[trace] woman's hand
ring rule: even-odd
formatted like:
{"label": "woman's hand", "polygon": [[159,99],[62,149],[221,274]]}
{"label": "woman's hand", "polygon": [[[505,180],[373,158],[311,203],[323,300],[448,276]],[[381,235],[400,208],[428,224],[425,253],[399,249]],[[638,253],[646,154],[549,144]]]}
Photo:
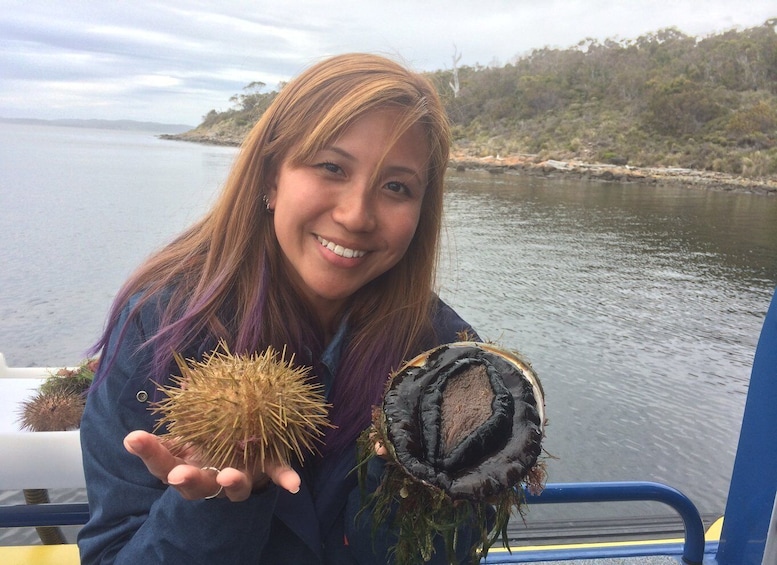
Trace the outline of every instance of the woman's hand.
{"label": "woman's hand", "polygon": [[387,458],[388,454],[387,448],[385,446],[382,441],[376,440],[374,446],[375,451],[376,455],[383,458]]}
{"label": "woman's hand", "polygon": [[225,468],[217,472],[211,468],[205,467],[186,457],[174,456],[165,445],[161,438],[148,432],[138,430],[129,433],[124,440],[124,445],[128,452],[141,458],[151,474],[180,492],[183,497],[190,500],[206,498],[221,492],[233,502],[244,501],[249,497],[253,489],[265,487],[270,481],[294,494],[300,490],[301,479],[292,468],[282,465],[268,464],[254,476],[245,471],[234,468]]}

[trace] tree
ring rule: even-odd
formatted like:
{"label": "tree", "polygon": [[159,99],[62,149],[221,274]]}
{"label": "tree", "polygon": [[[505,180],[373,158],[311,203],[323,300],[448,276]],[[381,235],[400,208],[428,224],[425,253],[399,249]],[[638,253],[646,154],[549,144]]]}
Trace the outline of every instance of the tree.
{"label": "tree", "polygon": [[716,93],[715,89],[704,88],[684,77],[680,76],[666,80],[656,79],[648,83],[649,91],[645,116],[646,124],[660,134],[676,136],[692,135],[698,132],[709,122],[725,113],[725,108],[716,99]]}
{"label": "tree", "polygon": [[260,101],[264,95],[261,92],[266,85],[264,82],[258,81],[253,81],[244,87],[243,89],[246,94],[234,95],[230,98],[230,102],[237,105],[241,111],[250,112]]}
{"label": "tree", "polygon": [[452,72],[453,76],[452,80],[449,84],[453,92],[454,99],[459,96],[460,86],[458,74],[458,64],[463,54],[458,53],[454,43],[454,54],[452,57],[453,63]]}

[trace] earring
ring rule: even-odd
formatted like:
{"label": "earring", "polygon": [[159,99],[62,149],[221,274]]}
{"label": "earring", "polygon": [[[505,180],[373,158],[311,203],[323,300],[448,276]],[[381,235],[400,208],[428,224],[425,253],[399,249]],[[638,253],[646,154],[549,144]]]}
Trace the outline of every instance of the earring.
{"label": "earring", "polygon": [[269,198],[266,193],[262,196],[262,200],[265,206],[266,212],[269,214],[273,214],[274,210],[270,207],[270,203]]}

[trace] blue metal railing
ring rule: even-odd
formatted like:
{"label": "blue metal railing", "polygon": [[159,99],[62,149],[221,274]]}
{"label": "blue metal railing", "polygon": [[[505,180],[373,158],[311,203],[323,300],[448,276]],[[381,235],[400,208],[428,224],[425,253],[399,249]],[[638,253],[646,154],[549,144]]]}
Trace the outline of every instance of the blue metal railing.
{"label": "blue metal railing", "polygon": [[[684,522],[685,538],[682,550],[683,561],[690,565],[702,564],[705,547],[704,527],[698,511],[692,502],[678,490],[663,484],[651,482],[598,482],[594,483],[548,483],[541,495],[526,494],[527,503],[532,504],[637,501],[655,501],[670,505],[680,516]],[[89,516],[87,503],[57,503],[34,505],[17,505],[0,507],[0,527],[64,526],[85,524]],[[583,548],[571,550],[537,550],[535,555],[530,555],[525,552],[510,554],[493,552],[482,562],[489,564],[517,563],[530,561],[654,555],[676,555],[675,548],[666,543],[648,546],[619,546],[616,553],[600,548]]]}
{"label": "blue metal railing", "polygon": [[0,506],[0,528],[21,527],[57,526],[82,525],[86,523],[89,517],[88,505],[84,503],[50,503],[44,504],[24,505],[26,504]]}
{"label": "blue metal railing", "polygon": [[[669,505],[679,514],[683,521],[685,533],[682,555],[683,561],[690,565],[697,565],[703,562],[705,547],[705,539],[703,522],[697,509],[687,496],[675,489],[664,484],[652,482],[597,482],[593,483],[548,483],[541,495],[526,494],[527,503],[532,504],[599,502],[656,501]],[[619,546],[616,550],[600,548],[581,548],[565,550],[536,550],[536,556],[522,551],[513,555],[501,553],[488,556],[483,562],[489,564],[555,560],[656,555],[672,555],[677,553],[670,544],[658,544],[647,546],[636,544],[632,546]]]}

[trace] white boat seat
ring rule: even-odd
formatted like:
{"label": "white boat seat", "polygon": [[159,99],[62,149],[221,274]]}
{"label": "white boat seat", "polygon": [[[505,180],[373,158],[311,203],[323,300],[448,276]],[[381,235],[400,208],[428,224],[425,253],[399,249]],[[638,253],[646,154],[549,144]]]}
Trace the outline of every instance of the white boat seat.
{"label": "white boat seat", "polygon": [[44,489],[57,488],[85,488],[85,483],[80,443],[80,434],[78,430],[58,432],[0,432],[0,457],[3,462],[3,470],[0,474],[0,490]]}
{"label": "white boat seat", "polygon": [[0,381],[3,393],[0,397],[0,458],[3,462],[0,477],[0,490],[42,489],[55,488],[85,488],[79,431],[33,432],[20,430],[19,421],[22,403],[31,397],[42,382],[58,370],[43,367],[21,368],[9,368],[2,353],[0,353]]}

